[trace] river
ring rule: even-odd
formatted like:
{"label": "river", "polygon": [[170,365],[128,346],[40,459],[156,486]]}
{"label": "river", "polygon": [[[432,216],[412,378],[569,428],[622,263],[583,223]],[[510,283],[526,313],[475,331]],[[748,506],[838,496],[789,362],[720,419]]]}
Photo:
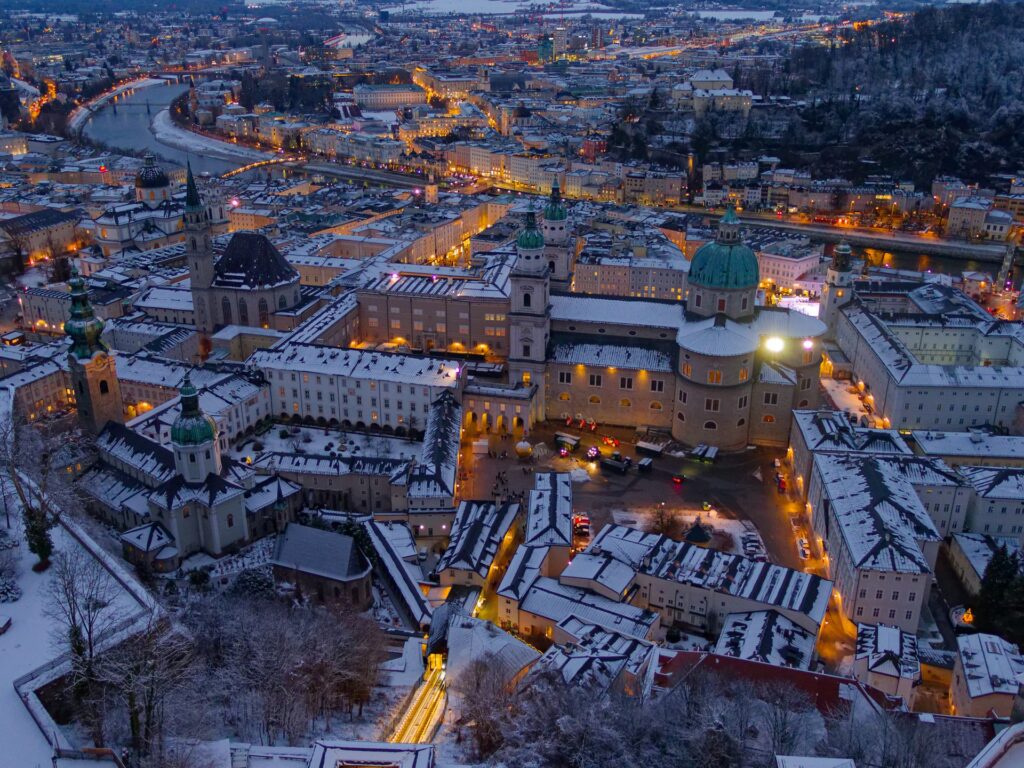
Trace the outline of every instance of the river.
{"label": "river", "polygon": [[164,160],[182,165],[189,160],[195,171],[218,175],[231,170],[242,164],[213,158],[196,153],[189,153],[159,142],[151,131],[150,122],[157,114],[188,89],[187,84],[169,83],[140,89],[122,96],[106,105],[86,122],[83,132],[85,137],[114,149],[137,151],[149,151]]}

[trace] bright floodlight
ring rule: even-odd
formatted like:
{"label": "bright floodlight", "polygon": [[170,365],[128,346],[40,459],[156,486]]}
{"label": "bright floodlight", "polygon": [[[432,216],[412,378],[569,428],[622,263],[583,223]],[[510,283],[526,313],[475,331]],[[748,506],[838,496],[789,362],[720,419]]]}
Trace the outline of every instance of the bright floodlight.
{"label": "bright floodlight", "polygon": [[813,348],[813,340],[808,338],[803,341],[803,348],[809,350]]}
{"label": "bright floodlight", "polygon": [[768,338],[765,343],[765,347],[769,352],[778,353],[782,351],[784,347],[784,342],[782,338],[775,336]]}

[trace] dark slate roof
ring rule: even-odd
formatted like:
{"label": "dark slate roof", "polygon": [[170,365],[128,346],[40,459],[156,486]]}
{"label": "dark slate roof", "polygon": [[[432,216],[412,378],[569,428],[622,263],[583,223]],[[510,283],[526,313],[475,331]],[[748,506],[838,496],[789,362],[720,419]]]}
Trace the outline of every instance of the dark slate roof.
{"label": "dark slate roof", "polygon": [[0,229],[12,237],[16,237],[63,223],[69,221],[77,221],[80,216],[50,208],[46,208],[41,210],[4,220],[0,220]]}
{"label": "dark slate roof", "polygon": [[166,510],[176,509],[184,504],[192,502],[200,503],[211,509],[225,499],[245,493],[245,489],[237,484],[218,475],[210,474],[202,483],[189,483],[182,476],[178,475],[154,490],[151,499]]}
{"label": "dark slate roof", "polygon": [[271,564],[338,581],[349,581],[364,577],[371,567],[351,536],[301,525],[291,522],[279,538]]}
{"label": "dark slate roof", "polygon": [[246,232],[238,232],[233,235],[215,267],[216,274],[213,285],[217,287],[232,288],[259,288],[298,282],[299,275],[264,234]]}

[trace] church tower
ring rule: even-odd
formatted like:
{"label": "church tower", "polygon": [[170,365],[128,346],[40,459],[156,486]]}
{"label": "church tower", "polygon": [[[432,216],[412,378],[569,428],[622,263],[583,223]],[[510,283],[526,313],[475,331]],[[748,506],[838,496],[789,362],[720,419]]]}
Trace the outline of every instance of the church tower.
{"label": "church tower", "polygon": [[68,358],[70,375],[75,393],[79,421],[82,428],[93,434],[99,434],[109,421],[123,422],[123,403],[116,371],[116,361],[101,338],[105,322],[96,316],[88,299],[88,292],[83,278],[73,269],[69,284],[71,288],[70,319],[64,323],[64,331],[71,339],[72,343]]}
{"label": "church tower", "polygon": [[554,179],[549,199],[544,209],[541,224],[541,231],[544,237],[546,257],[551,274],[551,282],[560,288],[568,288],[572,272],[571,227],[566,207],[562,200],[558,180]]}
{"label": "church tower", "polygon": [[820,313],[820,319],[828,326],[828,335],[833,337],[837,315],[839,309],[852,299],[851,288],[853,280],[851,249],[848,243],[842,241],[834,249],[832,259],[827,271],[826,282],[822,289]]}
{"label": "church tower", "polygon": [[221,451],[217,438],[218,432],[215,421],[201,411],[197,390],[191,382],[190,377],[186,376],[180,390],[181,413],[172,425],[171,438],[176,468],[179,474],[189,483],[201,483],[210,475],[220,475],[222,467]]}
{"label": "church tower", "polygon": [[510,309],[509,322],[510,346],[508,363],[511,383],[535,384],[538,388],[539,418],[544,419],[544,378],[546,351],[550,333],[550,270],[545,254],[544,237],[537,225],[535,212],[531,209],[527,214],[526,225],[517,238],[517,260],[510,276]]}
{"label": "church tower", "polygon": [[214,261],[210,230],[209,216],[200,195],[189,163],[187,174],[187,185],[184,218],[184,227],[192,297],[193,301],[195,326],[201,334],[211,334],[216,325],[210,295],[210,290],[214,277]]}

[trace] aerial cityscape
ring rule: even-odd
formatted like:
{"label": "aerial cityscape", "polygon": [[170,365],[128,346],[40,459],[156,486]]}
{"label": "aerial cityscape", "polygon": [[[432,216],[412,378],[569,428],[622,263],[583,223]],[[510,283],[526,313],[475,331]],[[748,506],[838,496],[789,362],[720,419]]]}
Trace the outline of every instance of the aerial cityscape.
{"label": "aerial cityscape", "polygon": [[4,0],[0,23],[0,768],[1024,768],[1024,1],[821,0]]}

